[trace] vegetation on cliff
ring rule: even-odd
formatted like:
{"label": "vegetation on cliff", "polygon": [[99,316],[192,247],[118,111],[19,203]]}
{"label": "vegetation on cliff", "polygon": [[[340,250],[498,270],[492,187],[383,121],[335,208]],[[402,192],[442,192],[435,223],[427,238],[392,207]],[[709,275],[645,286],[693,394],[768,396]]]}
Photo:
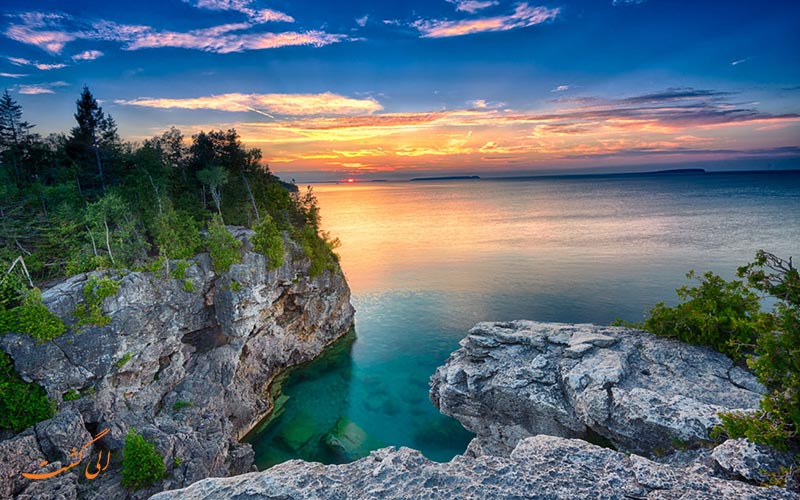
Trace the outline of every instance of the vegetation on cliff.
{"label": "vegetation on cliff", "polygon": [[134,429],[130,428],[125,440],[123,449],[122,478],[121,484],[127,489],[136,490],[152,485],[165,477],[166,469],[162,458],[157,452],[153,443],[148,441]]}
{"label": "vegetation on cliff", "polygon": [[[710,346],[745,364],[754,372],[767,390],[757,413],[722,413],[722,425],[718,433],[734,438],[746,437],[752,441],[769,445],[781,450],[800,450],[800,274],[790,259],[786,260],[764,251],[758,251],[754,261],[738,269],[738,275],[742,280],[727,281],[709,272],[698,278],[691,271],[687,277],[700,279],[698,286],[682,286],[677,292],[682,302],[672,308],[660,302],[649,311],[649,317],[642,323],[632,325],[662,336],[676,338],[689,343]],[[766,297],[773,303],[772,309],[767,312],[761,310],[761,299]]]}
{"label": "vegetation on cliff", "polygon": [[[336,266],[335,241],[320,231],[318,203],[310,189],[302,196],[296,186],[282,182],[263,165],[260,150],[244,148],[235,130],[200,132],[187,140],[175,127],[138,145],[120,140],[114,119],[106,113],[86,86],[76,102],[75,127],[66,133],[39,136],[24,118],[22,109],[6,91],[0,99],[0,333],[23,332],[46,342],[67,330],[63,322],[45,308],[35,284],[89,271],[122,269],[162,272],[164,276],[184,280],[184,290],[194,292],[194,283],[185,277],[188,259],[201,251],[209,252],[215,271],[222,272],[241,259],[241,242],[230,233],[225,225],[240,225],[255,229],[254,248],[267,256],[270,269],[282,265],[285,256],[284,233],[295,239],[310,260],[311,277]],[[101,301],[115,294],[119,283],[107,277],[91,277],[84,290],[84,300],[75,311],[77,325],[105,325],[110,320],[102,314]],[[38,418],[53,414],[43,392],[6,391],[5,387],[20,388],[9,359],[2,371],[0,405],[14,407],[24,395],[26,404],[40,401],[42,411],[30,413]],[[17,429],[22,420],[7,424]]]}

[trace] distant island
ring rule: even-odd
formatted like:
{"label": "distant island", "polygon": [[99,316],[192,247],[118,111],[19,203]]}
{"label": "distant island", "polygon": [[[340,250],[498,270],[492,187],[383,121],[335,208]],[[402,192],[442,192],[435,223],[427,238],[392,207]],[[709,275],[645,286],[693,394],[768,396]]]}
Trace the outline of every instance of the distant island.
{"label": "distant island", "polygon": [[679,174],[677,175],[690,174],[695,174],[706,173],[705,169],[699,168],[685,168],[683,169],[674,169],[662,170],[651,172],[645,172],[642,174],[659,175],[672,175]]}
{"label": "distant island", "polygon": [[452,176],[430,177],[425,177],[413,178],[409,181],[435,181],[458,180],[473,180],[480,179],[480,177],[476,175],[469,176],[465,175],[463,176]]}

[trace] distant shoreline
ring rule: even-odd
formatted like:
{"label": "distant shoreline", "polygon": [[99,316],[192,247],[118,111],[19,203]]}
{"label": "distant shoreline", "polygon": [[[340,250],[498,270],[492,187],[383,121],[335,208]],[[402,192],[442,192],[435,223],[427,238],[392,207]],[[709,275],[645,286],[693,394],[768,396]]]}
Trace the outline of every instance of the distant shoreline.
{"label": "distant shoreline", "polygon": [[747,174],[752,175],[756,174],[773,175],[795,175],[800,174],[800,169],[766,170],[738,170],[710,171],[700,168],[686,168],[684,169],[672,169],[638,172],[596,173],[576,174],[576,173],[532,175],[488,177],[482,177],[474,175],[456,176],[421,177],[409,179],[399,179],[395,180],[387,179],[371,179],[361,180],[351,183],[344,181],[309,181],[300,183],[301,185],[310,184],[354,184],[379,183],[402,183],[413,182],[470,180],[493,181],[548,179],[564,179],[626,177],[664,177],[688,175],[740,175]]}

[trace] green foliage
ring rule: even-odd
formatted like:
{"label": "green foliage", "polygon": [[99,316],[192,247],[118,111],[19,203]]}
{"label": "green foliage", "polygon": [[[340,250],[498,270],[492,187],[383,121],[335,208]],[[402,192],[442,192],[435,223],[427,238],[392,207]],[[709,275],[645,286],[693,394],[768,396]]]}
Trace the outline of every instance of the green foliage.
{"label": "green foliage", "polygon": [[183,283],[183,287],[186,292],[192,293],[196,291],[194,284],[191,280],[187,279],[185,279]]}
{"label": "green foliage", "polygon": [[218,273],[227,271],[232,264],[237,263],[241,261],[241,255],[239,249],[242,245],[241,241],[237,240],[227,229],[222,220],[218,215],[214,215],[208,225],[208,235],[206,243],[212,262],[213,269]]}
{"label": "green foliage", "polygon": [[[42,341],[50,340],[59,336],[66,331],[66,327],[59,317],[50,312],[42,302],[41,292],[37,287],[24,292],[21,296],[21,304],[7,309],[0,307],[0,333],[15,332],[24,333]],[[20,296],[15,300],[11,299],[12,294],[6,289],[7,295],[5,299],[9,305],[19,300]]]}
{"label": "green foliage", "polygon": [[302,229],[295,231],[294,236],[296,240],[300,245],[305,255],[310,259],[311,263],[309,274],[312,279],[326,270],[335,271],[338,261],[338,255],[334,254],[334,249],[340,245],[338,238],[332,240],[327,233],[319,233],[310,225],[306,225]]}
{"label": "green foliage", "polygon": [[182,461],[179,457],[175,456],[173,460],[173,465],[176,467],[182,465]]}
{"label": "green foliage", "polygon": [[117,369],[121,368],[132,358],[133,354],[129,352],[128,351],[121,359],[117,361],[116,365]]}
{"label": "green foliage", "polygon": [[252,239],[254,247],[256,251],[267,256],[269,269],[273,269],[283,265],[285,251],[281,232],[271,216],[265,214],[260,221],[254,228],[256,233]]}
{"label": "green foliage", "polygon": [[[699,280],[700,284],[695,287],[683,286],[676,291],[683,302],[673,307],[666,306],[663,302],[658,304],[649,311],[650,317],[646,319],[642,326],[646,330],[658,335],[677,339],[688,343],[709,346],[737,360],[742,360],[745,354],[753,351],[759,333],[765,329],[767,317],[760,310],[759,297],[738,280],[729,282],[708,271]],[[694,271],[687,273],[687,278],[692,279],[696,278]]]}
{"label": "green foliage", "polygon": [[235,281],[231,281],[230,286],[231,291],[235,292],[239,292],[241,289],[241,285],[239,282]]}
{"label": "green foliage", "polygon": [[76,389],[72,388],[68,391],[68,392],[63,395],[63,400],[66,401],[71,401],[79,399],[81,395]]}
{"label": "green foliage", "polygon": [[[726,281],[711,273],[706,273],[696,288],[681,287],[677,294],[685,301],[673,308],[660,303],[650,311],[651,315],[641,326],[654,333],[697,344],[708,345],[738,360],[746,358],[746,363],[769,392],[762,398],[759,411],[750,413],[735,412],[719,414],[723,424],[713,432],[715,436],[742,437],[780,449],[800,448],[800,274],[790,260],[784,260],[762,250],[757,253],[755,261],[739,268],[738,275],[746,281]],[[760,296],[756,292],[772,297],[775,303],[770,313],[760,311]]]}
{"label": "green foliage", "polygon": [[78,319],[78,325],[91,325],[102,326],[107,325],[110,321],[110,317],[105,316],[102,312],[101,306],[104,299],[116,295],[121,281],[114,280],[107,277],[98,278],[94,276],[90,276],[83,290],[84,298],[84,302],[76,308],[75,314]]}
{"label": "green foliage", "polygon": [[178,411],[183,408],[188,407],[194,406],[195,405],[191,402],[181,400],[177,400],[173,405],[173,410],[177,412]]}
{"label": "green foliage", "polygon": [[14,369],[11,358],[0,349],[0,428],[12,430],[18,432],[23,430],[38,422],[51,418],[55,413],[55,405],[49,401],[43,388],[36,384],[24,382]]}
{"label": "green foliage", "polygon": [[152,485],[165,477],[166,469],[161,456],[156,450],[154,444],[146,440],[132,428],[130,428],[125,440],[123,451],[122,474],[121,486],[131,490],[137,490]]}
{"label": "green foliage", "polygon": [[183,260],[176,262],[170,272],[172,278],[177,279],[185,279],[186,275],[186,270],[191,266],[190,262]]}
{"label": "green foliage", "polygon": [[154,241],[163,255],[170,259],[187,259],[195,255],[201,245],[201,237],[199,225],[189,213],[182,211],[176,211],[170,208],[155,216],[153,231]]}
{"label": "green foliage", "polygon": [[780,450],[787,450],[793,433],[787,424],[779,419],[776,414],[762,411],[752,413],[736,412],[727,412],[718,414],[722,421],[722,425],[713,429],[711,438],[719,438],[725,436],[733,438],[740,438],[744,437],[754,442],[768,445]]}

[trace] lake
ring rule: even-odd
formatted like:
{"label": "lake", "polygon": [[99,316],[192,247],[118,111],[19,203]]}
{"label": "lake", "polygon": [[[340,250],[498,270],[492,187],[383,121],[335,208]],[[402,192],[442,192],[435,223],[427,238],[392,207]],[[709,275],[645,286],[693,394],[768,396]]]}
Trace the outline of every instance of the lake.
{"label": "lake", "polygon": [[685,272],[711,270],[729,278],[761,248],[783,257],[800,256],[800,173],[709,173],[680,175],[559,177],[521,179],[337,184],[314,186],[321,209],[323,227],[342,240],[338,252],[357,308],[355,332],[315,362],[293,371],[284,380],[276,416],[250,437],[259,469],[293,458],[331,463],[351,460],[383,445],[410,446],[436,461],[445,461],[464,451],[471,437],[455,420],[441,416],[427,398],[428,379],[476,322],[522,319],[608,324],[616,318],[641,321],[647,308],[660,301],[676,303],[675,288],[687,283]]}

